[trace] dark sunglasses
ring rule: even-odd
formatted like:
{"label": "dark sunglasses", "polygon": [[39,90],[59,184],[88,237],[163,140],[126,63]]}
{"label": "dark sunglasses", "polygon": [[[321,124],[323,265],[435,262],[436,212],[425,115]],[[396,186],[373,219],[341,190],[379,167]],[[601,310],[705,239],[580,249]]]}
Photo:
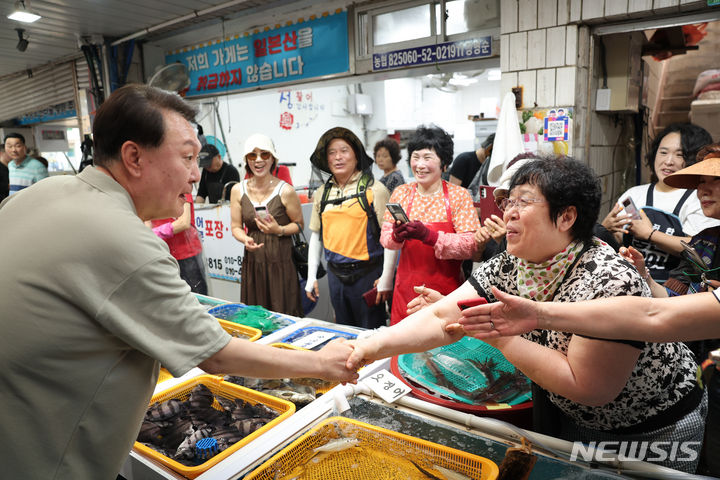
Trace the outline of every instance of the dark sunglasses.
{"label": "dark sunglasses", "polygon": [[[271,152],[267,151],[261,151],[260,156],[263,160],[267,160],[271,158],[272,156]],[[246,159],[250,161],[254,161],[257,159],[258,155],[257,153],[253,152],[246,154]]]}

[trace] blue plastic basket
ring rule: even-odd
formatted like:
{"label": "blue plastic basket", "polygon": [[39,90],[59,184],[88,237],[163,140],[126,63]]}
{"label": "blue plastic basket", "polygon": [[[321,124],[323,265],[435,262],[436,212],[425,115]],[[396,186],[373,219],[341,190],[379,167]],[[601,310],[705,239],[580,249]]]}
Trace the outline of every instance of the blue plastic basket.
{"label": "blue plastic basket", "polygon": [[215,307],[221,305],[229,303],[224,300],[214,298],[203,295],[202,294],[194,293],[195,298],[196,297],[200,304],[204,306],[208,310]]}
{"label": "blue plastic basket", "polygon": [[293,332],[281,340],[279,341],[282,343],[293,344],[304,338],[311,336],[309,335],[328,333],[333,334],[333,336],[329,336],[320,343],[307,348],[314,350],[318,350],[331,340],[335,338],[355,339],[358,334],[317,326],[310,326],[308,327],[301,328]]}
{"label": "blue plastic basket", "polygon": [[[240,303],[231,303],[218,306],[207,311],[216,318],[260,329],[264,336],[294,323],[295,321],[285,316],[268,310],[258,306],[250,306]],[[251,321],[242,319],[243,311],[256,314],[256,318]],[[261,318],[257,318],[263,315],[265,315]]]}
{"label": "blue plastic basket", "polygon": [[[464,337],[457,342],[431,350],[427,354],[437,357],[443,355],[459,360],[454,368],[450,369],[439,366],[440,370],[445,378],[453,384],[456,388],[465,392],[471,392],[487,386],[486,379],[469,360],[483,362],[491,360],[496,364],[494,371],[498,373],[503,372],[516,372],[515,367],[504,357],[500,351],[482,341],[469,337]],[[476,403],[439,384],[431,370],[427,367],[424,354],[404,354],[398,357],[398,364],[405,376],[424,387],[460,402],[470,404]],[[520,404],[531,399],[530,380],[526,379],[528,386],[528,391],[502,403],[511,406]]]}

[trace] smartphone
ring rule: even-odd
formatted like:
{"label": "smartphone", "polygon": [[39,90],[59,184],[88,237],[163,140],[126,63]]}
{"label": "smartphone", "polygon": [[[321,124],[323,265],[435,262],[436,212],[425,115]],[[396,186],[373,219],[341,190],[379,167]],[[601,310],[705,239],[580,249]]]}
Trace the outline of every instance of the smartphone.
{"label": "smartphone", "polygon": [[482,297],[478,297],[476,298],[462,300],[457,302],[458,307],[462,310],[479,305],[488,303],[486,298]]}
{"label": "smartphone", "polygon": [[628,215],[634,220],[640,220],[641,217],[637,208],[632,198],[628,197],[622,201],[622,205]]}
{"label": "smartphone", "polygon": [[269,217],[266,206],[255,206],[255,211],[256,217],[257,217],[263,220],[267,220]]}
{"label": "smartphone", "polygon": [[482,226],[486,219],[491,217],[493,214],[498,216],[499,218],[503,218],[503,213],[496,204],[494,194],[496,187],[480,185],[478,189],[479,202],[474,202],[475,208],[479,208],[479,218]]}
{"label": "smartphone", "polygon": [[687,243],[681,240],[680,242],[683,248],[684,253],[700,268],[705,268],[705,263],[694,248]]}
{"label": "smartphone", "polygon": [[387,203],[386,206],[395,220],[400,222],[405,223],[409,222],[409,219],[404,211],[402,207],[399,203]]}

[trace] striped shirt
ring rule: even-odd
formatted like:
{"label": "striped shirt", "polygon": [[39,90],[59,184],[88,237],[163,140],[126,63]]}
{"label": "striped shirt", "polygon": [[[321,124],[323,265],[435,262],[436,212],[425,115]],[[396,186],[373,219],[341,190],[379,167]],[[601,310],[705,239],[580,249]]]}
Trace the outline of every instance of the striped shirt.
{"label": "striped shirt", "polygon": [[27,156],[19,166],[14,160],[10,162],[8,166],[9,172],[9,194],[12,195],[25,188],[28,187],[42,179],[48,177],[48,169],[38,160]]}

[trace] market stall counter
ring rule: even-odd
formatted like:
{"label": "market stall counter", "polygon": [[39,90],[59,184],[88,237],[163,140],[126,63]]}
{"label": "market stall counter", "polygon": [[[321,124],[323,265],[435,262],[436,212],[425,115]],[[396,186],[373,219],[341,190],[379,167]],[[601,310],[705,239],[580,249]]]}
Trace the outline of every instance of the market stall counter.
{"label": "market stall counter", "polygon": [[[509,448],[519,447],[523,441],[529,442],[532,455],[537,459],[528,479],[535,480],[566,478],[601,479],[636,478],[676,478],[679,472],[638,461],[609,460],[606,467],[593,456],[593,462],[584,462],[582,458],[569,461],[573,451],[572,443],[526,430],[507,422],[457,410],[423,400],[404,390],[396,398],[388,399],[378,386],[378,378],[400,388],[402,381],[392,375],[390,358],[366,366],[360,372],[358,385],[337,385],[272,427],[265,430],[212,466],[195,476],[199,480],[222,480],[239,479],[254,473],[259,475],[267,462],[299,439],[307,437],[311,431],[328,418],[338,416],[415,438],[420,442],[428,442],[467,453],[488,462],[486,467],[474,467],[442,462],[446,460],[420,457],[415,463],[426,471],[437,472],[434,466],[444,468],[455,465],[457,472],[473,472],[472,468],[486,468],[480,478],[495,478],[492,465],[501,465]],[[284,348],[304,348],[287,342],[306,342],[312,334],[316,342],[327,341],[327,335],[346,337],[361,334],[363,330],[314,319],[296,319],[297,321],[256,341]],[[180,480],[186,477],[134,448],[119,475],[128,480]],[[172,378],[157,385],[156,394],[176,388],[184,382],[206,373],[197,367],[179,379]],[[355,439],[341,439],[342,443],[355,444]],[[629,472],[632,476],[618,475],[620,471]],[[457,478],[477,478],[473,474]],[[601,458],[612,458],[606,452]],[[306,335],[307,329],[315,329]]]}

